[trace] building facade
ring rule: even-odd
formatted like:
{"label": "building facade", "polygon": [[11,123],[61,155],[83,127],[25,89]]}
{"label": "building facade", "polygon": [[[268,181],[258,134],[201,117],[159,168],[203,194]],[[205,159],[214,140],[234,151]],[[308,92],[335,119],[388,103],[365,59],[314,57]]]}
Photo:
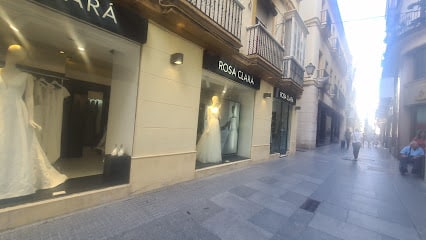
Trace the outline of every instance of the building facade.
{"label": "building facade", "polygon": [[304,87],[304,92],[298,104],[301,108],[298,115],[297,144],[297,148],[310,149],[323,145],[338,142],[342,137],[344,132],[347,127],[354,127],[347,123],[348,116],[351,116],[351,104],[349,100],[352,92],[352,81],[353,73],[351,65],[351,57],[346,40],[339,9],[336,1],[332,0],[317,1],[313,0],[308,0],[300,2],[300,13],[308,29],[309,33],[307,39],[306,63],[312,63],[311,67],[316,70],[311,75],[305,74]]}
{"label": "building facade", "polygon": [[382,132],[383,139],[393,148],[395,154],[413,138],[418,131],[426,129],[426,99],[424,95],[426,84],[426,74],[424,66],[426,53],[426,41],[424,37],[426,34],[426,23],[425,19],[426,1],[418,0],[414,1],[403,0],[395,1],[387,0],[386,19],[386,25],[387,29],[386,42],[387,46],[383,62],[383,69],[381,85],[381,107],[378,112],[378,118],[383,125]]}
{"label": "building facade", "polygon": [[[298,12],[299,0],[238,1],[234,0],[215,1],[197,0],[173,1],[111,1],[107,0],[85,1],[48,1],[42,0],[12,1],[0,0],[1,18],[0,49],[1,77],[0,86],[1,136],[0,161],[2,165],[0,192],[0,230],[8,229],[112,201],[134,194],[290,154],[296,152],[297,103],[303,92],[305,44],[308,31]],[[20,176],[28,176],[24,182]]]}

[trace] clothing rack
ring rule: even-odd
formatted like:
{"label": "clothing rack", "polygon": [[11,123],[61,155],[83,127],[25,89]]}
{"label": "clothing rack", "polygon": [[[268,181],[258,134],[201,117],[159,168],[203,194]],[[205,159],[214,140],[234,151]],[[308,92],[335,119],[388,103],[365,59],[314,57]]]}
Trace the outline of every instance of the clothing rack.
{"label": "clothing rack", "polygon": [[67,80],[69,79],[65,77],[65,74],[51,71],[41,69],[27,66],[23,65],[17,64],[17,67],[21,70],[25,72],[39,76],[41,76],[58,79],[59,81],[60,79],[62,84],[63,82],[63,80]]}

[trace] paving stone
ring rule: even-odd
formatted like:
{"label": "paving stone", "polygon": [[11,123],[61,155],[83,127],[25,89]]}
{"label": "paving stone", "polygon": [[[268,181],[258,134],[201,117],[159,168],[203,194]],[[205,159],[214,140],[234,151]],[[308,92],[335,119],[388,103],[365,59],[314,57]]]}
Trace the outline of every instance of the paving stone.
{"label": "paving stone", "polygon": [[269,184],[273,184],[277,182],[278,181],[277,179],[272,177],[267,176],[265,177],[259,178],[258,180],[264,183]]}
{"label": "paving stone", "polygon": [[292,191],[288,191],[279,197],[280,199],[291,203],[297,206],[299,206],[304,202],[306,201],[307,197],[300,194],[296,193]]}
{"label": "paving stone", "polygon": [[370,230],[399,239],[408,240],[419,240],[418,235],[414,228],[408,228],[404,226],[386,221],[380,219],[356,212],[350,210],[348,220],[349,223],[352,223]]}
{"label": "paving stone", "polygon": [[273,235],[267,231],[248,221],[238,216],[234,211],[230,210],[225,210],[210,218],[202,223],[202,226],[209,230],[211,232],[218,236],[223,240],[265,240],[270,239]]}
{"label": "paving stone", "polygon": [[249,187],[245,186],[238,186],[229,190],[229,192],[233,193],[241,197],[246,198],[250,197],[250,196],[258,191]]}
{"label": "paving stone", "polygon": [[265,207],[282,215],[287,216],[291,216],[298,207],[298,206],[292,204],[274,197],[270,195],[260,192],[254,194],[248,198],[251,201],[256,203],[261,206]]}
{"label": "paving stone", "polygon": [[318,186],[319,185],[308,181],[306,181],[304,180],[290,189],[290,190],[300,194],[308,197],[317,190]]}
{"label": "paving stone", "polygon": [[131,230],[109,238],[107,239],[127,240],[148,239],[168,239],[172,240],[191,239],[221,240],[220,238],[207,230],[203,227],[189,215],[184,212],[178,212],[160,218],[153,221],[147,224],[139,226]]}
{"label": "paving stone", "polygon": [[342,207],[326,202],[322,202],[319,206],[317,210],[317,212],[318,212],[341,221],[346,221],[348,214],[348,210]]}
{"label": "paving stone", "polygon": [[304,210],[298,209],[279,230],[274,236],[272,239],[298,239],[306,229],[313,216],[313,213]]}
{"label": "paving stone", "polygon": [[252,181],[247,183],[246,182],[245,186],[258,190],[260,192],[262,192],[278,198],[281,195],[288,191],[287,189],[277,188],[276,186],[269,184],[264,183],[259,181]]}
{"label": "paving stone", "polygon": [[283,228],[287,223],[288,225],[288,217],[285,216],[277,213],[266,208],[261,211],[249,219],[249,221],[258,226],[268,231],[273,234],[277,232],[278,230]]}
{"label": "paving stone", "polygon": [[228,192],[224,192],[213,197],[213,198],[210,199],[219,206],[225,209],[229,209],[232,210],[241,217],[245,219],[248,219],[263,209],[263,207],[253,202],[243,198],[237,196]]}
{"label": "paving stone", "polygon": [[[340,238],[338,238],[330,235],[324,232],[314,229],[310,227],[307,227],[306,231],[305,231],[296,239],[299,240],[343,240]],[[279,238],[282,239],[284,238]]]}
{"label": "paving stone", "polygon": [[311,227],[315,229],[326,233],[335,237],[340,238],[347,240],[361,240],[359,239],[377,240],[381,239],[381,235],[375,232],[356,225],[341,221],[327,216],[320,213],[316,213],[313,218],[309,225]]}

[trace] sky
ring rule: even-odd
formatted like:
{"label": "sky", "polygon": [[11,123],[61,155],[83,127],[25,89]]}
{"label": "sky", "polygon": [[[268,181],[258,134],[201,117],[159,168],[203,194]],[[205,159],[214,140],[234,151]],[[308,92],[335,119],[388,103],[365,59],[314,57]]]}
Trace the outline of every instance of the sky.
{"label": "sky", "polygon": [[353,59],[353,65],[356,70],[354,77],[354,85],[356,92],[356,96],[355,103],[357,111],[361,121],[368,119],[371,125],[374,123],[375,115],[379,100],[379,84],[381,76],[381,62],[386,46],[384,42],[385,36],[385,20],[386,0],[337,0],[339,7],[344,27],[347,40]]}

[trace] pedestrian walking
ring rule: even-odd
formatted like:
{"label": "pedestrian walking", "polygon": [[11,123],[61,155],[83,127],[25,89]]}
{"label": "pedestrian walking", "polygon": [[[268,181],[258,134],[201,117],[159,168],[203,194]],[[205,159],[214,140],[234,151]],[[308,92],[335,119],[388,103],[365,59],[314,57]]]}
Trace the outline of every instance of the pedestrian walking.
{"label": "pedestrian walking", "polygon": [[349,128],[347,128],[345,132],[346,148],[348,151],[350,143],[351,142],[352,134]]}
{"label": "pedestrian walking", "polygon": [[359,153],[361,146],[362,139],[362,135],[359,129],[355,129],[354,133],[352,135],[352,142],[353,150],[354,160],[357,160],[358,158]]}

